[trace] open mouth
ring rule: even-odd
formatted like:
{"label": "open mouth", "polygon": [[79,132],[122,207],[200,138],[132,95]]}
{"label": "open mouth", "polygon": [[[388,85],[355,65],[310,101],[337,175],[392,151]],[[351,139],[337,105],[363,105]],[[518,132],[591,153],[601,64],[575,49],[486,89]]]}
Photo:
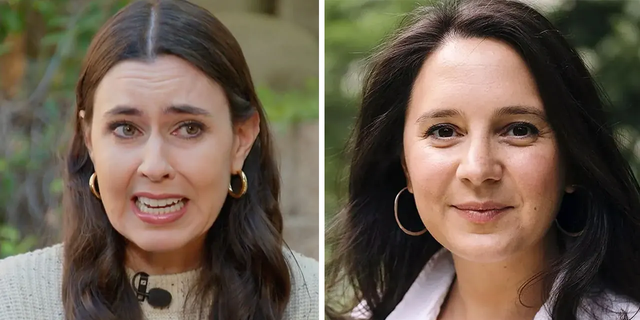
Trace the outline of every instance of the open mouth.
{"label": "open mouth", "polygon": [[187,198],[176,198],[158,199],[154,199],[143,197],[135,197],[134,200],[136,206],[141,212],[150,214],[159,215],[171,213],[176,212],[182,209],[185,205],[188,200]]}

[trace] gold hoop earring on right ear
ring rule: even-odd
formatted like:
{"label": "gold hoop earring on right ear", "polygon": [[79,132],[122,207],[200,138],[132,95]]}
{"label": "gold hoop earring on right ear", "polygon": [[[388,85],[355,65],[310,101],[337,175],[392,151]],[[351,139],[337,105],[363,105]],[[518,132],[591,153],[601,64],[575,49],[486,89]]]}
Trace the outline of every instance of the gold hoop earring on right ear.
{"label": "gold hoop earring on right ear", "polygon": [[95,172],[90,176],[89,183],[90,189],[93,194],[96,198],[101,199],[101,197],[97,190],[95,186],[96,180],[96,174]]}
{"label": "gold hoop earring on right ear", "polygon": [[241,188],[239,192],[235,192],[232,186],[230,181],[228,189],[228,194],[232,197],[237,199],[243,196],[246,192],[248,188],[248,183],[247,178],[244,172],[241,170],[239,174],[242,182],[242,184]]}
{"label": "gold hoop earring on right ear", "polygon": [[411,231],[405,228],[400,221],[398,215],[398,202],[399,198],[403,191],[408,190],[408,187],[406,187],[399,191],[399,192],[396,196],[394,202],[394,212],[396,221],[400,229],[405,233],[412,236],[419,236],[425,233],[426,233],[427,229],[426,228],[420,231],[414,232],[416,231]]}

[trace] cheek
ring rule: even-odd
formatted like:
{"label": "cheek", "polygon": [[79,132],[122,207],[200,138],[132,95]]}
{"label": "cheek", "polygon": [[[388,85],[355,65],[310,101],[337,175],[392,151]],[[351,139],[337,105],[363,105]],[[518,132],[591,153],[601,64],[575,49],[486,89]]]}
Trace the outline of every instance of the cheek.
{"label": "cheek", "polygon": [[545,223],[549,220],[553,220],[560,203],[560,198],[564,190],[564,178],[559,157],[554,147],[550,146],[546,146],[543,148],[531,148],[523,150],[520,152],[512,152],[507,167],[517,189],[525,210],[529,219],[539,221]]}
{"label": "cheek", "polygon": [[200,207],[201,210],[211,210],[212,206],[220,208],[226,196],[226,193],[230,179],[231,155],[230,157],[231,143],[231,138],[226,141],[221,141],[218,139],[210,139],[213,140],[194,148],[178,151],[183,154],[176,157],[174,163],[176,163],[176,171],[185,179],[193,193],[191,197],[193,203]]}
{"label": "cheek", "polygon": [[129,203],[132,192],[130,189],[130,184],[136,172],[139,162],[136,152],[126,152],[121,148],[106,139],[100,140],[94,139],[93,157],[95,170],[97,177],[97,183],[102,202],[109,219],[114,222],[119,219],[128,211],[130,203]]}
{"label": "cheek", "polygon": [[409,178],[409,183],[415,198],[417,207],[423,218],[428,220],[430,213],[436,212],[432,208],[441,206],[444,202],[449,185],[455,177],[455,160],[450,150],[429,148],[417,142],[408,144],[405,150],[405,154],[406,167]]}
{"label": "cheek", "polygon": [[227,131],[207,133],[202,139],[185,148],[175,148],[171,150],[171,161],[185,193],[190,199],[190,205],[195,214],[190,217],[203,226],[210,227],[217,217],[227,197],[227,192],[231,174],[233,139],[231,128]]}

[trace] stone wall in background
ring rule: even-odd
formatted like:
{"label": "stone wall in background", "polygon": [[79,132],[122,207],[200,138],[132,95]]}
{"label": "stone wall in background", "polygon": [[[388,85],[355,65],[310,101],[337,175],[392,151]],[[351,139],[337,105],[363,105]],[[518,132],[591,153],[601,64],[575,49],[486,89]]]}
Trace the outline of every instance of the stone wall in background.
{"label": "stone wall in background", "polygon": [[[256,85],[266,85],[277,91],[300,89],[308,78],[318,77],[318,0],[280,0],[276,1],[254,0],[192,0],[196,3],[211,11],[235,36],[242,48]],[[276,130],[274,136],[281,171],[282,181],[281,201],[285,224],[285,240],[295,250],[318,260],[319,248],[319,213],[318,209],[319,157],[318,120],[291,125],[287,128]]]}

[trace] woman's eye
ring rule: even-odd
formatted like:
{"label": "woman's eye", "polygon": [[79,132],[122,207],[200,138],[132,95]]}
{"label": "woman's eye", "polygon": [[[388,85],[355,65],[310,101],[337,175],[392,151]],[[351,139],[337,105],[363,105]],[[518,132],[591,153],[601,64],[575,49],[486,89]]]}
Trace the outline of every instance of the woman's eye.
{"label": "woman's eye", "polygon": [[448,137],[452,137],[455,133],[455,131],[451,128],[442,128],[436,130],[435,133],[438,137],[446,138]]}
{"label": "woman's eye", "polygon": [[427,132],[425,136],[433,136],[438,139],[442,139],[451,138],[457,135],[455,128],[450,125],[444,125],[436,125],[430,128]]}
{"label": "woman's eye", "polygon": [[203,129],[202,126],[196,123],[186,123],[179,127],[175,134],[176,135],[186,138],[193,138],[199,136],[202,132]]}
{"label": "woman's eye", "polygon": [[538,134],[539,130],[534,126],[530,124],[524,123],[518,123],[510,126],[507,131],[507,135],[509,135],[517,137],[525,137],[534,136]]}
{"label": "woman's eye", "polygon": [[120,124],[113,130],[114,134],[120,137],[126,138],[130,138],[135,136],[137,132],[137,130],[133,125],[129,124]]}

